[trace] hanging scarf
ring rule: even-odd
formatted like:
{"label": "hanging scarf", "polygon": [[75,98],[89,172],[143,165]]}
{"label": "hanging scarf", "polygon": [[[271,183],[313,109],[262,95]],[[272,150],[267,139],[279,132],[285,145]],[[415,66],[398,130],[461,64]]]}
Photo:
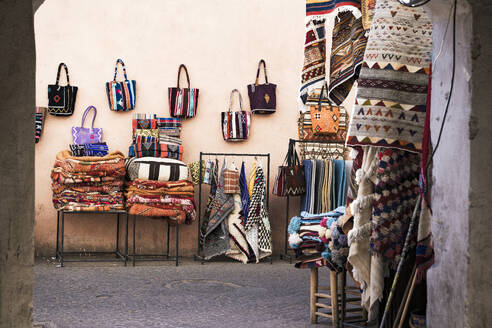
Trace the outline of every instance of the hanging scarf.
{"label": "hanging scarf", "polygon": [[229,237],[230,249],[225,255],[229,257],[242,262],[243,263],[247,263],[250,256],[248,243],[246,239],[246,232],[244,227],[242,223],[243,221],[241,216],[242,208],[241,196],[238,194],[234,194],[234,209],[227,219],[228,223]]}
{"label": "hanging scarf", "polygon": [[247,216],[249,211],[250,197],[247,184],[245,170],[245,165],[244,160],[242,163],[239,181],[240,192],[241,196],[242,210],[242,219],[243,217],[242,225],[245,225],[247,221]]}
{"label": "hanging scarf", "polygon": [[260,164],[258,165],[256,171],[256,176],[248,215],[248,219],[245,227],[246,229],[246,237],[255,255],[257,264],[260,259],[268,256],[272,254],[271,239],[271,229],[268,217],[268,213],[265,204],[266,197],[265,180],[263,170]]}

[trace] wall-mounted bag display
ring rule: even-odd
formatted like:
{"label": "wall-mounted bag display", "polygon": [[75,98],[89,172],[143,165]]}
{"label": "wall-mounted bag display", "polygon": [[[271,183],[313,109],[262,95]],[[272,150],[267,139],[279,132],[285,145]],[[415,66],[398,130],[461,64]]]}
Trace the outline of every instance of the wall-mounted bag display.
{"label": "wall-mounted bag display", "polygon": [[[81,127],[72,127],[72,134],[73,144],[80,145],[94,143],[102,143],[102,132],[103,134],[102,128],[94,128],[94,123],[97,113],[97,109],[93,106],[89,106],[85,111],[82,118]],[[87,115],[93,108],[94,114],[93,116],[91,128],[85,128],[84,123]]]}
{"label": "wall-mounted bag display", "polygon": [[[51,115],[60,116],[69,116],[73,114],[78,87],[70,85],[68,69],[65,63],[60,63],[58,67],[57,75],[56,80],[56,84],[52,85],[48,85],[48,111]],[[66,86],[59,86],[59,79],[62,66],[65,69],[67,84]]]}
{"label": "wall-mounted bag display", "polygon": [[328,87],[326,83],[321,90],[318,102],[316,105],[312,104],[308,106],[310,106],[310,111],[312,124],[313,134],[317,135],[330,134],[337,134],[339,129],[340,119],[340,106],[333,106],[327,96],[323,97],[325,89],[328,94]]}
{"label": "wall-mounted bag display", "polygon": [[[233,89],[230,96],[230,101],[229,110],[226,112],[221,112],[221,118],[223,137],[225,141],[242,141],[248,138],[250,129],[251,117],[250,112],[242,110],[242,98],[240,93],[237,89]],[[232,104],[233,96],[236,91],[239,97],[240,111],[232,112]]]}
{"label": "wall-mounted bag display", "polygon": [[[136,80],[128,80],[126,69],[126,67],[122,59],[117,59],[115,67],[114,77],[113,81],[107,82],[106,85],[106,91],[108,98],[109,106],[111,110],[116,111],[129,111],[135,109],[136,93]],[[122,65],[125,80],[120,82],[116,80],[118,69],[118,62]]]}
{"label": "wall-mounted bag display", "polygon": [[42,132],[46,115],[46,111],[47,111],[46,107],[36,107],[35,114],[35,143],[38,143],[40,139]]}
{"label": "wall-mounted bag display", "polygon": [[[195,88],[191,88],[190,80],[188,72],[186,66],[183,64],[181,64],[178,70],[177,87],[170,87],[168,90],[169,103],[170,115],[173,117],[188,118],[192,118],[196,116],[197,109],[198,105],[199,89]],[[187,78],[188,88],[180,88],[180,79],[181,69],[184,69]]]}
{"label": "wall-mounted bag display", "polygon": [[[258,65],[256,80],[254,84],[248,85],[248,94],[250,102],[251,110],[253,114],[270,114],[275,113],[276,109],[276,85],[268,82],[265,60],[261,59]],[[265,84],[259,84],[260,69],[263,63],[265,78]]]}
{"label": "wall-mounted bag display", "polygon": [[298,196],[306,193],[306,188],[304,169],[304,166],[300,164],[300,161],[295,148],[295,144],[291,143],[289,145],[289,149],[284,161],[284,165],[278,167],[278,170],[273,187],[273,194],[281,197],[288,196]]}

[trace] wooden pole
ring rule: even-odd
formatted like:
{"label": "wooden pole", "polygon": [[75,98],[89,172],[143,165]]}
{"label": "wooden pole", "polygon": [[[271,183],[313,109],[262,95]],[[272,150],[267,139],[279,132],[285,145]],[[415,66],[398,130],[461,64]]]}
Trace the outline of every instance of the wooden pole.
{"label": "wooden pole", "polygon": [[330,279],[331,299],[332,321],[333,327],[338,327],[338,323],[339,319],[338,312],[339,309],[338,304],[338,285],[337,272],[333,271],[330,270]]}
{"label": "wooden pole", "polygon": [[406,287],[405,292],[400,305],[399,308],[398,312],[393,325],[393,328],[397,328],[398,324],[399,321],[405,304],[405,300],[407,299],[409,292],[411,284],[411,283],[416,272],[416,266],[413,267],[412,273]]}
{"label": "wooden pole", "polygon": [[317,309],[316,305],[317,301],[317,298],[315,294],[318,292],[318,268],[311,268],[310,271],[310,320],[311,324],[316,324],[317,322],[317,318],[316,313]]}
{"label": "wooden pole", "polygon": [[405,318],[407,314],[409,305],[411,300],[415,285],[417,276],[416,273],[413,277],[410,289],[406,300],[405,305],[400,321],[398,328],[402,328],[404,323]]}

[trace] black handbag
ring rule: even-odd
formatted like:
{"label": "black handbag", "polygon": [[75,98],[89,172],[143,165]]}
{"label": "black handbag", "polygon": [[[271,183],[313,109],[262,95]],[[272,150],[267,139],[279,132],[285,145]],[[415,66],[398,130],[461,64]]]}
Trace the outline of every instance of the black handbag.
{"label": "black handbag", "polygon": [[[256,80],[254,84],[248,85],[248,94],[250,102],[251,110],[253,114],[270,114],[275,113],[276,109],[276,85],[268,82],[265,60],[261,59],[258,65]],[[263,64],[265,76],[265,84],[259,84],[259,79],[261,64]]]}
{"label": "black handbag", "polygon": [[[58,67],[56,82],[56,84],[52,85],[48,85],[48,111],[51,115],[60,116],[69,116],[73,114],[74,108],[78,87],[70,85],[68,69],[65,63],[60,63]],[[65,86],[60,86],[59,84],[60,72],[62,67],[64,67],[66,73],[67,85]]]}

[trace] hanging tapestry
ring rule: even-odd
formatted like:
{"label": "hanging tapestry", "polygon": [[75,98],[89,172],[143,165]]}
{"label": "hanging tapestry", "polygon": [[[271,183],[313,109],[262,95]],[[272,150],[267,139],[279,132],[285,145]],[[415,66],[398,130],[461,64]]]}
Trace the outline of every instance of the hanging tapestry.
{"label": "hanging tapestry", "polygon": [[420,155],[406,151],[391,149],[384,149],[379,152],[379,161],[374,190],[370,245],[372,252],[382,255],[386,259],[392,260],[401,253],[412,215],[419,193],[419,167]]}
{"label": "hanging tapestry", "polygon": [[340,105],[346,98],[351,90],[354,83],[357,80],[362,62],[367,41],[363,27],[361,18],[357,18],[349,12],[341,12],[335,20],[335,25],[333,30],[332,47],[330,63],[330,74],[329,99],[335,104]]}
{"label": "hanging tapestry", "polygon": [[362,23],[364,30],[369,30],[371,26],[371,24],[374,14],[376,4],[376,0],[361,0]]}
{"label": "hanging tapestry", "polygon": [[358,17],[360,17],[360,0],[306,0],[306,16],[319,15],[337,14],[338,12],[349,11],[353,11],[356,16],[358,12]]}
{"label": "hanging tapestry", "polygon": [[225,255],[246,264],[250,256],[249,250],[250,248],[248,243],[246,239],[246,234],[245,229],[242,223],[241,213],[242,211],[242,205],[241,196],[238,194],[233,195],[234,199],[234,209],[227,219],[228,223],[230,249]]}
{"label": "hanging tapestry", "polygon": [[320,88],[323,86],[326,73],[325,63],[326,61],[326,54],[325,19],[311,19],[306,25],[306,35],[304,49],[304,63],[301,75],[301,80],[300,97],[302,104],[306,103],[310,91],[316,88]]}
{"label": "hanging tapestry", "polygon": [[385,0],[378,0],[359,77],[356,98],[348,133],[347,144],[352,145],[367,145],[394,148],[415,152],[421,152],[426,108],[428,78],[432,49],[432,25],[429,18],[422,7],[413,8],[404,6],[395,1]]}

